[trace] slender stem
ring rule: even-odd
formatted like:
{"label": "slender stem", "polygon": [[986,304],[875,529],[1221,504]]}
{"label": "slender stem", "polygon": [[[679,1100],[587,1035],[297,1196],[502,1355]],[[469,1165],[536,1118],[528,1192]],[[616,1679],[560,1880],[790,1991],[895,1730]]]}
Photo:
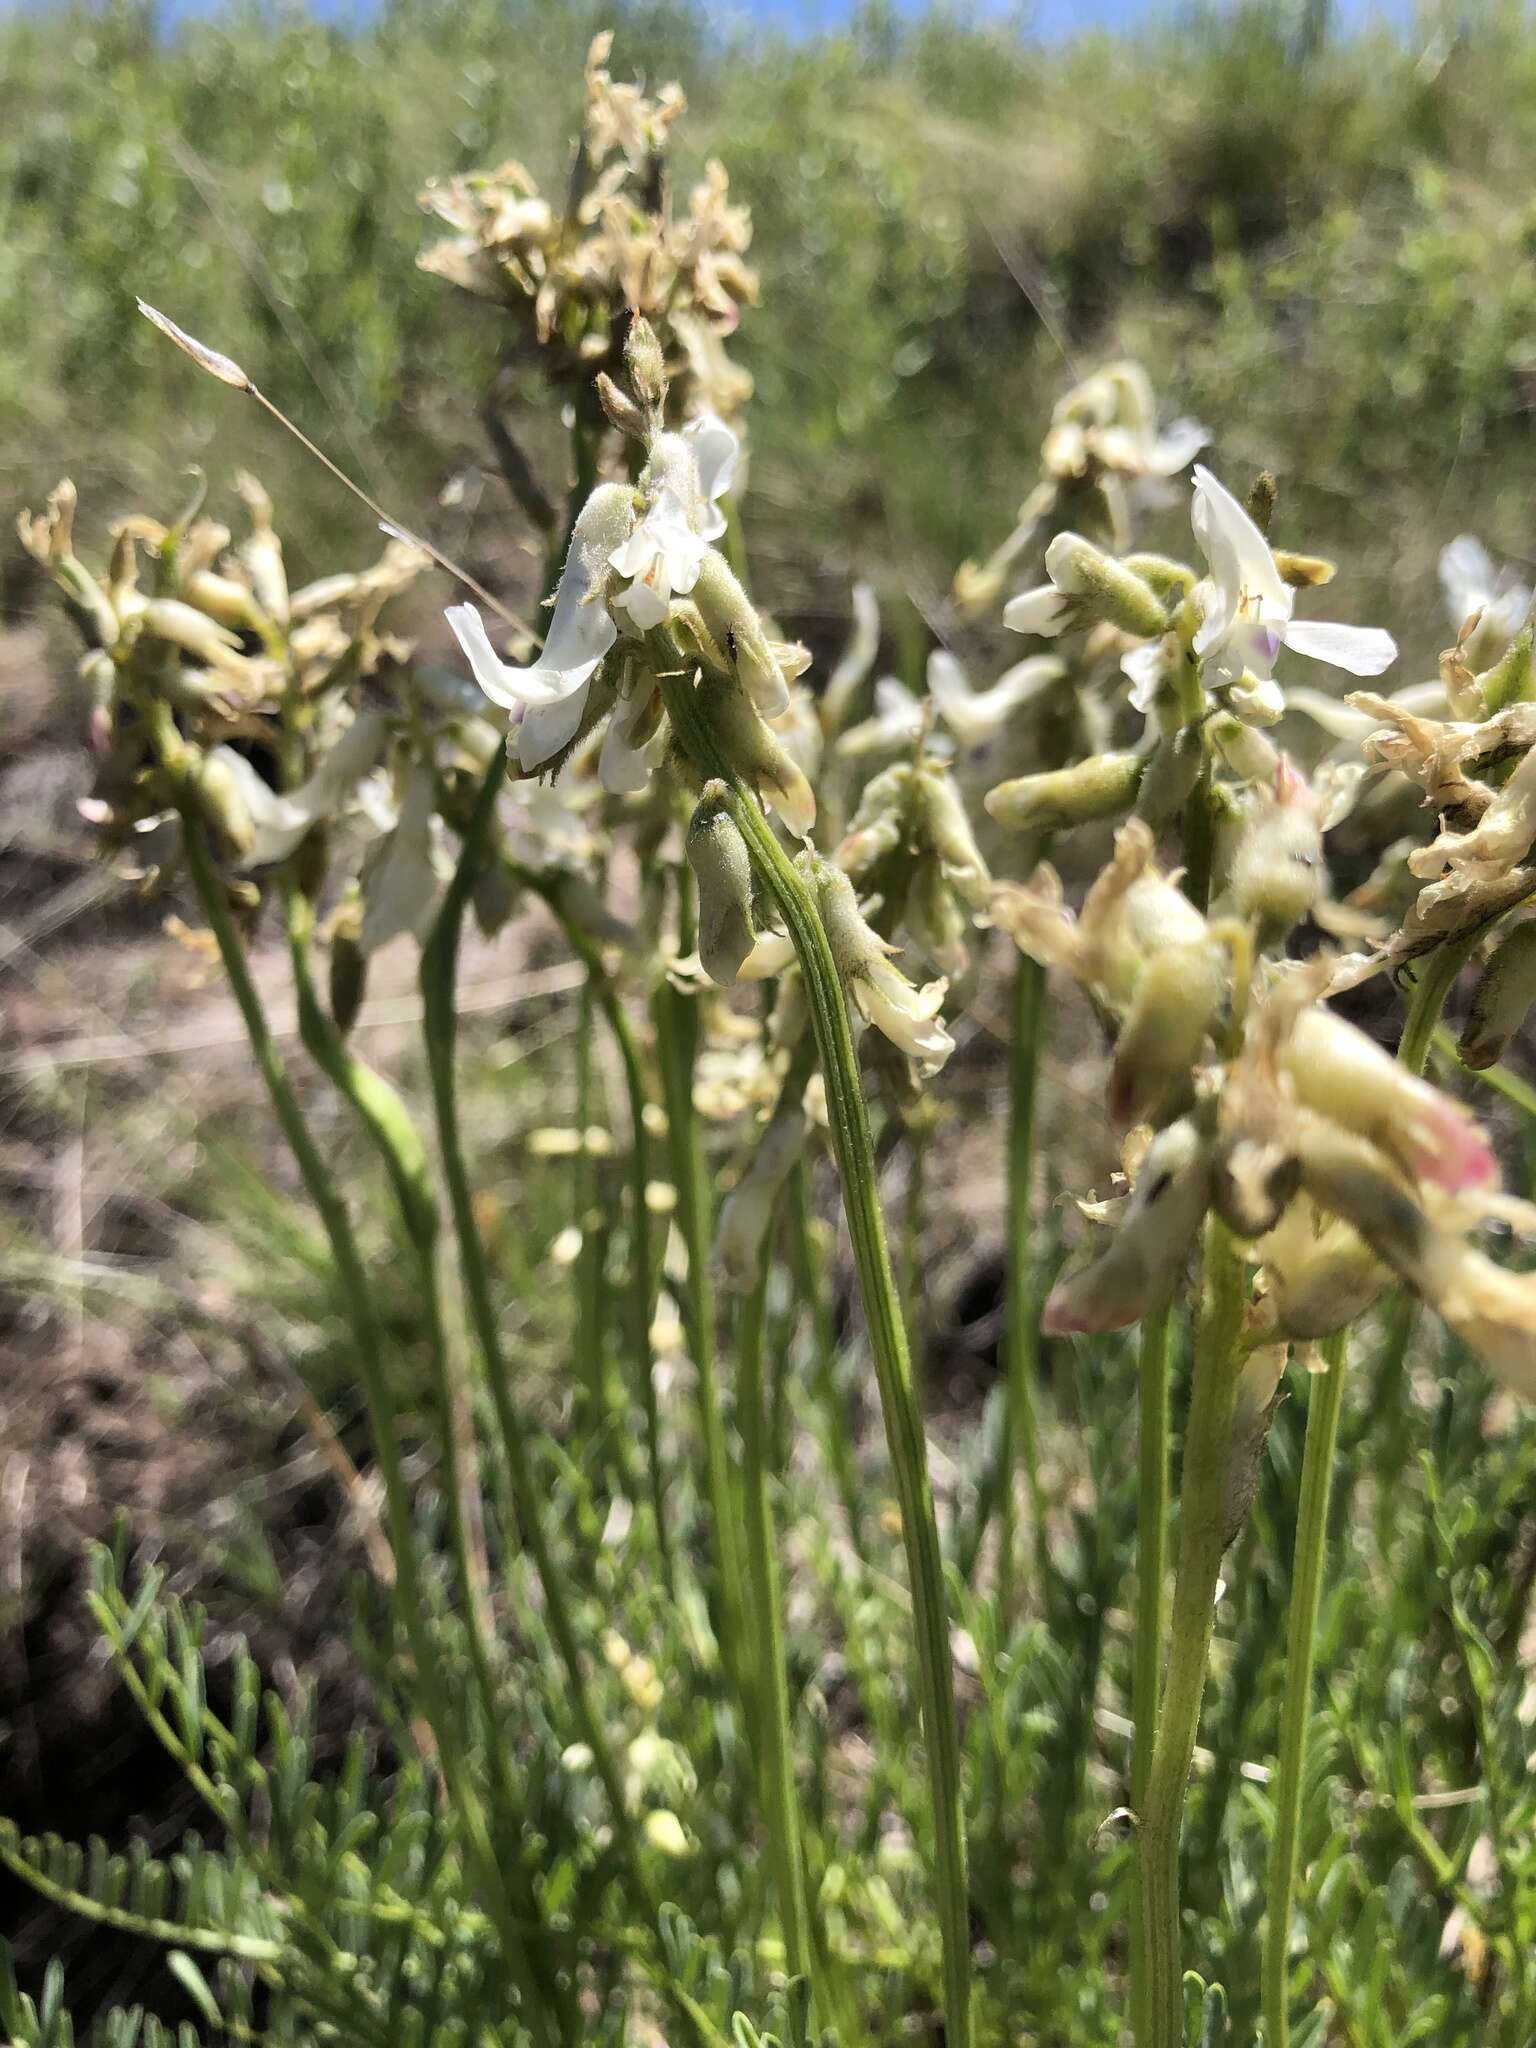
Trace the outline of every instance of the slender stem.
{"label": "slender stem", "polygon": [[1422,1076],[1445,1003],[1457,978],[1483,936],[1486,927],[1481,927],[1443,945],[1432,954],[1415,982],[1398,1053],[1399,1060],[1413,1073]]}
{"label": "slender stem", "polygon": [[463,1605],[463,1621],[488,1744],[492,1779],[509,1829],[516,1833],[525,1817],[505,1744],[485,1615],[478,1595],[469,1506],[470,1479],[464,1468],[457,1422],[458,1399],[452,1372],[437,1266],[438,1215],[425,1148],[402,1100],[390,1084],[353,1053],[320,1005],[314,987],[309,955],[313,910],[290,874],[283,878],[283,894],[301,1037],[312,1057],[348,1101],[385,1166],[412,1252],[440,1428],[443,1482],[451,1550]]}
{"label": "slender stem", "polygon": [[1044,1496],[1040,1476],[1034,1386],[1037,1358],[1036,1314],[1032,1253],[1033,1228],[1032,1197],[1039,1067],[1044,1033],[1046,978],[1042,965],[1021,951],[1013,974],[1009,1060],[1010,1118],[1007,1157],[1007,1200],[1004,1416],[997,1489],[999,1524],[997,1599],[999,1644],[1005,1646],[1015,1603],[1016,1541],[1014,1461],[1020,1459],[1030,1506],[1037,1566],[1043,1563],[1046,1537]]}
{"label": "slender stem", "polygon": [[761,1797],[785,1946],[787,1970],[791,1977],[809,1974],[813,1952],[807,1908],[791,1738],[784,1630],[768,1482],[768,1443],[763,1362],[765,1313],[774,1235],[771,1227],[765,1237],[759,1272],[742,1305],[737,1328],[737,1412],[742,1448],[742,1485],[746,1541],[758,1667],[758,1747],[761,1753]]}
{"label": "slender stem", "polygon": [[925,1376],[922,1306],[922,1235],[925,1199],[925,1169],[930,1125],[922,1107],[907,1129],[907,1176],[904,1194],[901,1243],[901,1297],[915,1355],[915,1371],[920,1385]]}
{"label": "slender stem", "polygon": [[[1167,1613],[1167,1572],[1169,1487],[1171,1302],[1145,1316],[1141,1327],[1138,1372],[1139,1415],[1135,1633],[1132,1678],[1131,1806],[1139,1814],[1145,1811],[1159,1719],[1162,1655]],[[1147,2038],[1150,2017],[1144,1922],[1141,1904],[1142,1862],[1138,1857],[1132,1865],[1131,1997],[1133,2038],[1139,2044]]]}
{"label": "slender stem", "polygon": [[1302,1792],[1310,1718],[1332,1473],[1342,1411],[1347,1332],[1332,1335],[1321,1349],[1326,1370],[1313,1380],[1309,1397],[1285,1656],[1285,1682],[1275,1794],[1276,1826],[1269,1859],[1268,1916],[1263,1950],[1262,1981],[1266,2048],[1285,2048],[1290,2039],[1288,1979],[1291,1918],[1299,1862]]}
{"label": "slender stem", "polygon": [[945,2026],[948,2048],[970,2048],[972,2036],[968,1905],[959,1744],[940,1542],[928,1471],[924,1433],[880,1203],[863,1084],[842,986],[815,900],[699,710],[691,678],[673,668],[660,678],[673,733],[699,773],[724,784],[726,808],[747,846],[754,870],[782,916],[799,958],[827,1094],[829,1118],[854,1259],[862,1294],[903,1530],[917,1642],[918,1681],[935,1835],[935,1885],[942,1942]]}
{"label": "slender stem", "polygon": [[462,1143],[457,1100],[455,995],[459,941],[464,912],[484,853],[505,766],[500,754],[484,780],[455,871],[422,957],[420,975],[424,1004],[423,1032],[441,1157],[472,1326],[482,1358],[511,1479],[516,1514],[543,1591],[550,1628],[566,1672],[575,1717],[606,1794],[615,1833],[630,1864],[635,1888],[646,1897],[638,1875],[633,1834],[612,1749],[592,1704],[564,1580],[549,1543],[541,1492],[511,1395],[509,1375],[482,1245],[474,1215],[472,1188]]}
{"label": "slender stem", "polygon": [[808,1308],[812,1331],[815,1388],[823,1410],[826,1453],[846,1520],[852,1549],[861,1562],[867,1561],[863,1528],[863,1506],[853,1454],[851,1419],[837,1379],[837,1349],[829,1282],[812,1212],[810,1170],[802,1157],[792,1170],[789,1188],[790,1248],[798,1294]]}
{"label": "slender stem", "polygon": [[[279,1123],[327,1235],[352,1332],[382,1476],[393,1552],[397,1601],[425,1711],[488,1908],[496,1924],[507,1966],[518,1984],[531,2021],[545,2039],[557,2037],[547,2002],[561,1995],[536,1972],[491,1841],[480,1798],[469,1772],[440,1676],[437,1652],[427,1625],[409,1494],[396,1439],[394,1404],[383,1364],[384,1340],[346,1206],[310,1130],[269,1025],[220,881],[203,841],[201,824],[190,801],[183,811],[185,855],[199,903],[213,933],[260,1072]],[[531,1893],[519,1903],[526,1919],[539,1919]]]}
{"label": "slender stem", "polygon": [[579,1143],[571,1177],[576,1226],[580,1233],[580,1250],[571,1270],[575,1291],[575,1318],[578,1378],[585,1394],[591,1429],[600,1436],[612,1419],[603,1342],[603,1324],[598,1267],[603,1251],[603,1233],[594,1225],[598,1201],[595,1163],[588,1150],[586,1135],[592,1124],[592,1029],[593,991],[590,971],[580,994],[576,1045],[575,1120]]}
{"label": "slender stem", "polygon": [[1179,1493],[1179,1547],[1166,1682],[1138,1833],[1143,1954],[1146,1968],[1145,2031],[1136,2048],[1182,2048],[1184,2035],[1178,1859],[1181,1827],[1205,1683],[1220,1566],[1226,1539],[1225,1506],[1243,1302],[1242,1260],[1226,1228],[1214,1216],[1207,1222],[1204,1258],[1204,1295],[1195,1342],[1194,1368]]}
{"label": "slender stem", "polygon": [[688,1285],[684,1299],[685,1326],[696,1373],[712,1545],[719,1577],[718,1620],[722,1657],[726,1672],[744,1707],[750,1698],[749,1647],[743,1631],[745,1599],[737,1522],[715,1350],[715,1305],[712,1273],[710,1203],[692,1084],[694,1021],[688,998],[667,984],[657,991],[654,1006],[671,1164],[678,1199],[677,1218],[688,1259]]}

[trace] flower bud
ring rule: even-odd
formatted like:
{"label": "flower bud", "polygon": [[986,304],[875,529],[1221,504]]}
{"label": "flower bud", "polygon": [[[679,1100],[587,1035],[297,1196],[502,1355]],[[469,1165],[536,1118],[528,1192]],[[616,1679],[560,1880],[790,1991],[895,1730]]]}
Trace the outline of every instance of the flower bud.
{"label": "flower bud", "polygon": [[1329,1011],[1315,1005],[1301,1012],[1282,1048],[1282,1064],[1302,1105],[1379,1145],[1413,1175],[1454,1192],[1493,1184],[1497,1178],[1496,1162],[1484,1132],[1466,1109],[1410,1072],[1363,1033]]}
{"label": "flower bud", "polygon": [[1111,1240],[1098,1255],[1057,1282],[1045,1304],[1040,1327],[1049,1334],[1098,1333],[1124,1328],[1160,1304],[1170,1292],[1192,1247],[1209,1203],[1211,1183],[1211,1144],[1194,1119],[1185,1117],[1166,1127],[1152,1139]]}
{"label": "flower bud", "polygon": [[1217,711],[1207,722],[1206,728],[1212,742],[1234,773],[1242,780],[1254,782],[1270,781],[1275,775],[1280,761],[1279,751],[1263,732],[1226,711]]}
{"label": "flower bud", "polygon": [[273,526],[271,500],[259,481],[248,473],[240,473],[235,485],[251,513],[252,530],[239,552],[250,573],[257,599],[264,613],[279,626],[286,625],[289,615],[289,591],[281,541]]}
{"label": "flower bud", "polygon": [[705,970],[719,986],[732,986],[754,943],[752,911],[752,870],[746,843],[723,807],[724,789],[719,783],[708,784],[689,825],[685,851],[698,885],[698,951]]}
{"label": "flower bud", "polygon": [[705,552],[691,596],[706,629],[735,670],[757,710],[767,719],[779,716],[790,707],[790,698],[784,669],[747,594],[725,560],[715,549]]}
{"label": "flower bud", "polygon": [[1336,565],[1324,558],[1302,554],[1282,549],[1273,549],[1274,563],[1283,582],[1292,588],[1312,588],[1321,587],[1331,582],[1336,574]]}
{"label": "flower bud", "polygon": [[643,315],[635,314],[631,319],[624,347],[625,366],[632,385],[642,404],[658,416],[665,405],[668,381],[663,353],[655,331]]}
{"label": "flower bud", "polygon": [[810,783],[766,723],[735,678],[706,670],[695,687],[701,709],[731,762],[779,813],[787,828],[798,837],[807,837],[815,823],[816,803]]}
{"label": "flower bud", "polygon": [[1279,759],[1271,790],[1251,807],[1231,857],[1227,892],[1238,915],[1256,925],[1261,945],[1284,937],[1314,909],[1325,882],[1321,829],[1317,806],[1306,781],[1283,754]]}
{"label": "flower bud", "polygon": [[598,398],[610,423],[628,438],[641,442],[645,440],[649,431],[649,422],[644,412],[634,402],[605,372],[600,372],[594,381]]}
{"label": "flower bud", "polygon": [[996,786],[984,799],[986,811],[1000,824],[1011,829],[1037,833],[1120,815],[1134,803],[1145,767],[1144,757],[1128,752],[1100,754],[1069,768],[1019,777]]}
{"label": "flower bud", "polygon": [[1168,948],[1149,955],[1139,977],[1131,1006],[1116,1044],[1107,1097],[1108,1114],[1118,1129],[1155,1118],[1181,1090],[1186,1090],[1226,988],[1225,960],[1219,948],[1205,942]]}
{"label": "flower bud", "polygon": [[1478,981],[1459,1046],[1459,1055],[1465,1066],[1480,1072],[1497,1063],[1512,1038],[1520,1031],[1536,998],[1536,919],[1527,919],[1514,924],[1497,944]]}

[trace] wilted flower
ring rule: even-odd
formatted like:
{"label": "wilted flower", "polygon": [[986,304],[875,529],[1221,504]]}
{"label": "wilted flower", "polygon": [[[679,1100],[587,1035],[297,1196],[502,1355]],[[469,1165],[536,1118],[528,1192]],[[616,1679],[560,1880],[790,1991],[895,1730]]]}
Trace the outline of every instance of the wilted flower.
{"label": "wilted flower", "polygon": [[942,1067],[955,1047],[940,1017],[948,983],[943,978],[916,988],[892,962],[893,948],[870,927],[860,911],[852,883],[841,869],[810,854],[801,857],[803,870],[815,888],[833,957],[861,1016],[916,1062],[920,1078],[931,1079]]}
{"label": "wilted flower", "polygon": [[430,758],[423,757],[411,762],[395,822],[385,836],[371,849],[361,871],[360,883],[363,913],[357,942],[364,957],[408,933],[425,940],[445,876],[447,863],[434,846],[437,789],[435,772]]}
{"label": "wilted flower", "polygon": [[1211,1199],[1212,1137],[1193,1117],[1184,1117],[1159,1132],[1146,1149],[1130,1193],[1115,1218],[1109,1242],[1093,1258],[1056,1282],[1045,1305],[1040,1325],[1048,1334],[1097,1333],[1123,1328],[1159,1306],[1168,1297],[1191,1250]]}
{"label": "wilted flower", "polygon": [[917,944],[951,976],[965,969],[970,915],[985,908],[991,881],[953,778],[940,762],[928,760],[893,765],[869,782],[836,858],[862,895],[881,901],[890,930],[904,925]]}
{"label": "wilted flower", "polygon": [[378,713],[362,712],[333,744],[309,777],[290,793],[278,793],[263,779],[250,759],[227,745],[216,748],[207,756],[207,767],[230,782],[249,821],[249,830],[239,844],[239,867],[249,870],[275,864],[287,859],[316,825],[335,816],[356,787],[381,756],[388,735],[387,721]]}

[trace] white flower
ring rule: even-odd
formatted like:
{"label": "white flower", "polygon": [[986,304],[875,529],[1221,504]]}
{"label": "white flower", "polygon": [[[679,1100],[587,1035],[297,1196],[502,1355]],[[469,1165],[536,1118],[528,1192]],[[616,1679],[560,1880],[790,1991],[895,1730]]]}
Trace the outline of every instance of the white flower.
{"label": "white flower", "polygon": [[363,955],[371,954],[407,932],[424,939],[434,911],[442,878],[433,842],[436,806],[436,776],[430,759],[419,759],[412,764],[394,827],[371,851],[361,873],[361,890],[364,908],[358,944]]}
{"label": "white flower", "polygon": [[1053,584],[1046,584],[1016,595],[1004,606],[1003,623],[1008,629],[1024,634],[1052,638],[1059,636],[1071,623],[1073,610],[1068,597]]}
{"label": "white flower", "polygon": [[1210,440],[1209,429],[1187,416],[1171,422],[1161,435],[1157,434],[1155,401],[1149,378],[1141,365],[1128,360],[1111,366],[1088,382],[1095,399],[1094,409],[1110,416],[1085,432],[1087,450],[1104,466],[1132,478],[1169,478],[1181,472]]}
{"label": "white flower", "polygon": [[668,617],[673,596],[690,593],[698,580],[708,542],[691,526],[685,502],[670,490],[662,490],[627,539],[610,553],[607,561],[618,576],[632,580],[611,602],[626,612],[633,627],[642,633],[659,625]]}
{"label": "white flower", "polygon": [[518,731],[520,766],[528,772],[558,755],[580,732],[592,676],[615,641],[618,630],[604,597],[610,562],[634,528],[634,495],[622,485],[604,485],[595,490],[577,520],[543,650],[536,661],[521,669],[508,664],[497,656],[478,612],[470,605],[451,606],[445,614],[482,690],[494,702],[524,713]]}
{"label": "white flower", "polygon": [[714,413],[706,411],[688,422],[683,431],[683,438],[691,448],[696,466],[701,504],[696,524],[701,538],[713,542],[726,532],[727,521],[719,503],[733,488],[739,460],[740,442],[732,429]]}
{"label": "white flower", "polygon": [[1193,644],[1208,679],[1230,686],[1234,709],[1260,723],[1272,722],[1284,710],[1284,701],[1271,679],[1281,646],[1363,676],[1380,674],[1396,657],[1396,644],[1385,631],[1336,623],[1293,620],[1294,592],[1283,580],[1264,535],[1231,493],[1205,468],[1196,465],[1192,512],[1193,530],[1209,564],[1210,575],[1196,590],[1203,617]]}
{"label": "white flower", "polygon": [[940,1071],[954,1049],[954,1042],[942,1020],[941,1011],[948,987],[947,979],[938,978],[919,987],[910,982],[889,959],[871,956],[849,977],[849,994],[862,1017],[915,1062],[920,1079],[930,1079]]}
{"label": "white flower", "polygon": [[1452,629],[1459,633],[1469,619],[1480,614],[1479,631],[1505,645],[1519,629],[1532,602],[1532,591],[1520,582],[1509,568],[1497,572],[1485,546],[1474,536],[1463,533],[1446,546],[1439,555],[1438,574]]}
{"label": "white flower", "polygon": [[888,676],[877,679],[874,687],[874,714],[841,734],[836,743],[836,752],[843,757],[858,757],[875,753],[893,751],[916,742],[925,731],[926,719],[923,702],[896,677]]}
{"label": "white flower", "polygon": [[364,711],[338,739],[308,779],[291,793],[280,794],[264,781],[248,757],[225,745],[214,749],[208,758],[233,779],[253,827],[252,842],[239,864],[247,870],[282,862],[292,854],[315,824],[336,814],[353,789],[379,758],[387,735],[387,723],[381,715]]}
{"label": "white flower", "polygon": [[994,738],[1016,712],[1048,693],[1066,672],[1063,662],[1052,656],[1032,656],[1012,666],[988,689],[974,691],[963,666],[948,650],[936,649],[928,655],[927,686],[941,718],[964,748],[977,747]]}

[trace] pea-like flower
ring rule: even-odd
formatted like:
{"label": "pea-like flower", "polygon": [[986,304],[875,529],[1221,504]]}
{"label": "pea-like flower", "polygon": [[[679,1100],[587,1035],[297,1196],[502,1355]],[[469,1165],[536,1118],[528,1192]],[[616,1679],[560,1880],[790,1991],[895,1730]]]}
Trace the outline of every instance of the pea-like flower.
{"label": "pea-like flower", "polygon": [[1396,643],[1384,630],[1292,618],[1295,593],[1286,582],[1264,535],[1238,501],[1206,468],[1196,466],[1192,513],[1193,530],[1209,566],[1209,577],[1195,591],[1202,618],[1193,643],[1208,682],[1227,685],[1234,709],[1260,723],[1271,723],[1284,711],[1284,700],[1273,681],[1273,670],[1282,646],[1358,675],[1378,675],[1396,659]]}
{"label": "pea-like flower", "polygon": [[1510,568],[1497,572],[1487,549],[1477,537],[1462,533],[1441,550],[1437,569],[1451,628],[1460,635],[1470,624],[1472,629],[1463,643],[1467,657],[1475,667],[1480,661],[1496,659],[1516,634],[1531,607],[1533,593]]}
{"label": "pea-like flower", "polygon": [[247,756],[228,746],[215,747],[207,757],[208,767],[238,795],[240,811],[250,823],[238,846],[240,868],[250,870],[276,864],[288,858],[317,824],[334,817],[383,752],[388,732],[387,722],[379,713],[363,712],[332,745],[309,777],[292,791],[281,794],[265,781]]}
{"label": "pea-like flower", "polygon": [[1108,1243],[1096,1255],[1057,1281],[1045,1305],[1040,1326],[1049,1334],[1100,1333],[1127,1327],[1167,1299],[1191,1251],[1211,1197],[1212,1147],[1210,1136],[1193,1117],[1184,1117],[1159,1132],[1148,1146]]}
{"label": "pea-like flower", "polygon": [[929,1079],[940,1071],[955,1047],[943,1023],[941,1013],[948,985],[941,977],[918,988],[893,963],[894,949],[871,928],[860,910],[852,882],[841,869],[810,853],[801,857],[802,870],[815,888],[833,956],[858,1013],[916,1063],[920,1078]]}

